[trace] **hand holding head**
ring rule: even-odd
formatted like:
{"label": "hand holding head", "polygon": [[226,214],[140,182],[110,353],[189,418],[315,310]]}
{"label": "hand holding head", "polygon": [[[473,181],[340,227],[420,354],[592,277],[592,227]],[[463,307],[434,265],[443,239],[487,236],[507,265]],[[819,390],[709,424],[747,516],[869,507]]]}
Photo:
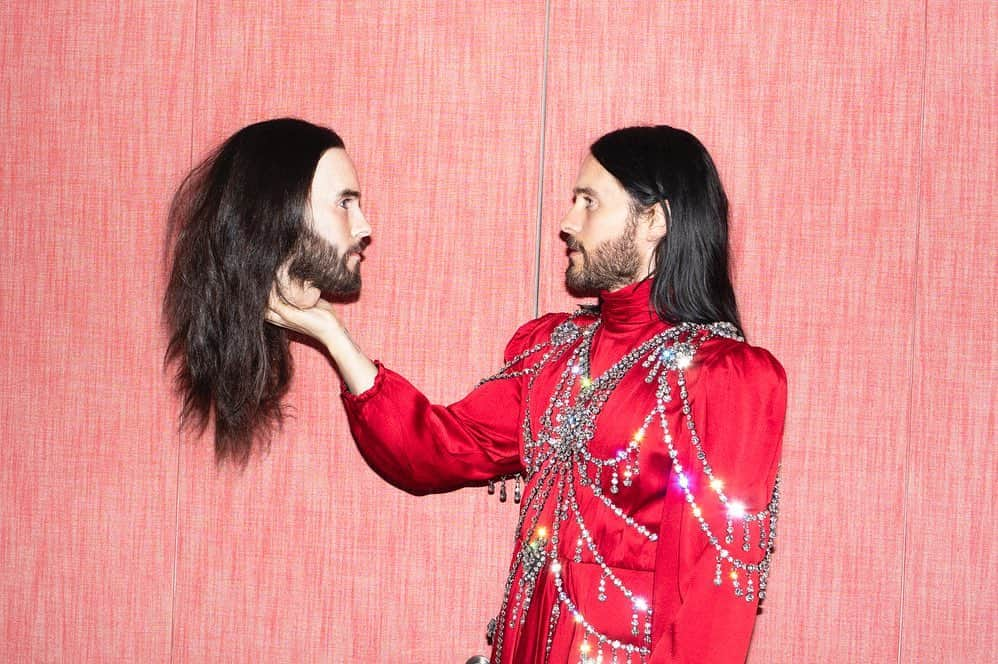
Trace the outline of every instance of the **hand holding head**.
{"label": "hand holding head", "polygon": [[321,292],[312,283],[289,278],[285,272],[281,273],[275,282],[269,296],[265,317],[266,321],[278,327],[290,330],[316,339],[327,344],[344,331],[343,325],[336,315],[331,303],[321,298]]}

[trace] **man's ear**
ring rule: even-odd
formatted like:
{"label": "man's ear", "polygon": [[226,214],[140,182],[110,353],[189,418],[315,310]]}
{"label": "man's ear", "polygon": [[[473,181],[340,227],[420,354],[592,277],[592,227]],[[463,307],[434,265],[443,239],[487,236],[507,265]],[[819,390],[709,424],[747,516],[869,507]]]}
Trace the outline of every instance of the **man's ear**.
{"label": "man's ear", "polygon": [[667,234],[668,224],[668,218],[671,217],[671,210],[668,200],[664,200],[659,204],[655,204],[645,210],[642,214],[646,230],[646,236],[649,242],[653,244],[657,244],[659,240]]}

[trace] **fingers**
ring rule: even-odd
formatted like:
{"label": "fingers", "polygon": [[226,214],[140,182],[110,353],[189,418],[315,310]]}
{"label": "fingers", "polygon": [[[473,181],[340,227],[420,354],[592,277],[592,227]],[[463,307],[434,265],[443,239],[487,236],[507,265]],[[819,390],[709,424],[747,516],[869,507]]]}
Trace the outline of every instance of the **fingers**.
{"label": "fingers", "polygon": [[336,315],[334,305],[330,302],[324,299],[319,298],[315,303],[315,307],[321,309],[330,313],[334,315],[337,319],[340,318]]}
{"label": "fingers", "polygon": [[[271,301],[277,300],[301,309],[310,308],[318,298],[318,292],[310,283],[291,278],[288,272],[288,265],[284,264],[278,268],[271,290]],[[314,298],[311,291],[316,291]]]}
{"label": "fingers", "polygon": [[296,311],[301,311],[293,304],[285,301],[273,293],[268,303],[268,307],[265,313],[265,317],[269,321],[287,326],[290,321],[294,319]]}
{"label": "fingers", "polygon": [[270,300],[272,304],[276,300],[287,302],[290,293],[293,287],[288,274],[287,263],[278,268],[271,290]]}
{"label": "fingers", "polygon": [[316,306],[321,297],[321,291],[317,288],[309,281],[305,281],[304,283],[296,284],[297,290],[293,304],[301,309],[308,309]]}
{"label": "fingers", "polygon": [[308,307],[302,306],[305,296],[305,286],[299,281],[290,278],[281,283],[282,293],[286,302],[300,309]]}
{"label": "fingers", "polygon": [[276,277],[272,289],[272,300],[276,299],[302,310],[314,307],[321,297],[321,291],[310,281],[302,281],[290,278],[285,271],[281,270]]}
{"label": "fingers", "polygon": [[290,329],[290,326],[288,322],[282,315],[272,308],[268,307],[264,314],[265,321],[279,327]]}
{"label": "fingers", "polygon": [[276,280],[271,289],[268,300],[267,308],[264,313],[264,317],[266,321],[277,326],[288,329],[292,329],[289,319],[292,317],[295,309],[294,304],[288,301],[281,292],[281,286]]}
{"label": "fingers", "polygon": [[286,279],[287,274],[278,274],[271,288],[264,317],[267,322],[276,326],[317,338],[323,337],[343,330],[342,324],[337,317],[332,304],[322,299],[319,290],[309,283],[296,282]]}

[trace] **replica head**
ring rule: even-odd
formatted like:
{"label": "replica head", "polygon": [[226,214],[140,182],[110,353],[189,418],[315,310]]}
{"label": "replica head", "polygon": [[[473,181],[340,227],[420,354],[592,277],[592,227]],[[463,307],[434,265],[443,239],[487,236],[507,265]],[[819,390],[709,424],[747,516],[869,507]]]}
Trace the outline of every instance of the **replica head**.
{"label": "replica head", "polygon": [[219,146],[184,179],[172,202],[169,223],[170,277],[164,301],[164,314],[170,336],[166,361],[176,363],[176,385],[183,398],[182,424],[203,431],[209,421],[214,421],[216,458],[245,463],[256,444],[266,445],[283,417],[282,404],[293,370],[286,331],[266,323],[264,316],[276,276],[285,273],[317,298],[320,290],[340,299],[357,295],[361,287],[359,264],[371,230],[359,207],[360,195],[356,172],[339,136],[331,130],[298,119],[284,118],[257,123],[241,129]]}
{"label": "replica head", "polygon": [[581,167],[573,194],[573,205],[560,226],[570,253],[565,279],[570,290],[581,295],[614,290],[649,277],[653,279],[652,302],[661,319],[673,323],[727,321],[742,329],[729,272],[728,204],[717,170],[706,148],[691,133],[662,125],[623,128],[607,134],[595,141]]}

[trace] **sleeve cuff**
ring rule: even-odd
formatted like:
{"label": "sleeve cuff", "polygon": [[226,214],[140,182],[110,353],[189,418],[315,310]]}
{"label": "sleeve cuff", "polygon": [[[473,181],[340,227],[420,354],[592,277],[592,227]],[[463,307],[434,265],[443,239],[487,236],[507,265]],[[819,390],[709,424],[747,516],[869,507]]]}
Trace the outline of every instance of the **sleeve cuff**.
{"label": "sleeve cuff", "polygon": [[341,397],[345,404],[349,406],[359,406],[371,398],[380,393],[383,385],[386,371],[380,360],[372,360],[376,367],[377,371],[373,385],[363,392],[356,394],[350,392],[345,382],[341,381]]}

